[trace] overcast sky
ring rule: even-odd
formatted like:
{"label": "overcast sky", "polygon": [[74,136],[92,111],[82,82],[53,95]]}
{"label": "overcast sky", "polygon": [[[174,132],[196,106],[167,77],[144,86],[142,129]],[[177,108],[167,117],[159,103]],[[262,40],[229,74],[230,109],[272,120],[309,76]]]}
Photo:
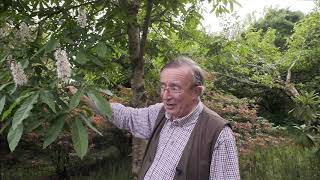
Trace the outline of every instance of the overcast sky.
{"label": "overcast sky", "polygon": [[[245,19],[245,18],[248,14],[252,14],[254,12],[257,18],[263,14],[265,8],[269,7],[280,8],[288,8],[291,10],[295,10],[293,11],[299,10],[305,13],[306,14],[311,11],[314,7],[314,3],[313,0],[238,0],[242,7],[236,6],[234,11],[239,15],[241,19]],[[209,12],[212,5],[205,4],[206,8],[207,6],[207,11],[204,15],[203,25],[205,26],[208,32],[215,32],[221,30],[219,26],[219,20],[214,14]]]}

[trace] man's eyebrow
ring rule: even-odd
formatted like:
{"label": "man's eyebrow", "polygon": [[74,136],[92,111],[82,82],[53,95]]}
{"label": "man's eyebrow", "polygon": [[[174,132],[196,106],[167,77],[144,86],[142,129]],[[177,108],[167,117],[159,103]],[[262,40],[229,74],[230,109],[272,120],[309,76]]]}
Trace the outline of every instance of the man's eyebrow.
{"label": "man's eyebrow", "polygon": [[164,85],[168,84],[168,86],[180,86],[178,82],[171,82],[167,83],[163,82],[160,82],[161,85]]}

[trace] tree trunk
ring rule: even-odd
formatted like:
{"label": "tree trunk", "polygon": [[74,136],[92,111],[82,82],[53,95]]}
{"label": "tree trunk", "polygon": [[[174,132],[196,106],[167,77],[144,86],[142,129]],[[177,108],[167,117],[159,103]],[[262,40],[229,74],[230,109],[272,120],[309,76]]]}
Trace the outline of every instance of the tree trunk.
{"label": "tree trunk", "polygon": [[[146,104],[146,99],[144,83],[144,51],[147,38],[148,29],[150,25],[151,13],[153,5],[153,0],[148,0],[147,5],[146,14],[142,30],[142,36],[140,39],[140,29],[138,21],[138,14],[140,6],[139,0],[119,0],[120,4],[127,10],[128,24],[128,45],[129,59],[131,63],[133,69],[131,83],[131,88],[133,93],[133,97],[131,103],[132,107],[144,107]],[[143,157],[147,142],[146,140],[139,139],[134,137],[132,143],[132,158],[133,156],[132,165],[132,169],[133,179],[137,179],[138,173],[140,169],[142,163]]]}
{"label": "tree trunk", "polygon": [[[140,38],[140,29],[138,21],[138,13],[140,6],[140,2],[137,0],[128,1],[126,0],[122,0],[121,3],[126,7],[129,20],[128,21],[128,30],[129,58],[132,65],[133,70],[132,74],[131,87],[133,93],[133,97],[131,103],[132,107],[144,107],[146,104],[146,99],[144,83],[144,52],[150,20],[153,1],[149,0],[147,6],[146,15],[143,26],[142,31],[142,38]],[[137,179],[138,173],[141,167],[142,162],[144,153],[147,143],[147,141],[142,139],[137,138],[133,138],[132,145],[132,158],[133,156],[132,165],[132,169],[133,179]]]}

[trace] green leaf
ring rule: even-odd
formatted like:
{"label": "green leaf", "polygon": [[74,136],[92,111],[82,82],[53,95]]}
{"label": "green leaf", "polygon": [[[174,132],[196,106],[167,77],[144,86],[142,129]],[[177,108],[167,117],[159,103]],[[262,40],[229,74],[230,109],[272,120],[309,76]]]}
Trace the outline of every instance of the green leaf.
{"label": "green leaf", "polygon": [[6,128],[10,125],[11,121],[6,121],[1,125],[0,134],[1,135]]}
{"label": "green leaf", "polygon": [[29,66],[29,62],[28,59],[25,59],[25,60],[21,62],[21,65],[23,69],[25,69]]}
{"label": "green leaf", "polygon": [[82,65],[89,61],[89,60],[86,55],[83,51],[79,51],[76,56],[76,60],[75,58],[76,62],[77,62]]}
{"label": "green leaf", "polygon": [[72,139],[74,147],[75,150],[78,156],[82,159],[87,152],[88,148],[88,134],[86,129],[83,125],[81,121],[80,121],[77,117],[73,122],[71,126]]}
{"label": "green leaf", "polygon": [[101,115],[106,116],[107,116],[109,120],[110,119],[112,115],[112,110],[110,104],[105,98],[95,91],[89,91],[87,94],[91,99],[94,103],[97,108],[97,109]]}
{"label": "green leaf", "polygon": [[29,121],[25,129],[26,132],[31,132],[40,126],[44,121],[45,120],[40,120],[36,118],[34,119],[32,119],[30,123]]}
{"label": "green leaf", "polygon": [[113,96],[113,93],[108,89],[99,89],[100,92],[110,96]]}
{"label": "green leaf", "polygon": [[46,48],[45,49],[46,53],[49,53],[53,51],[53,49],[54,51],[56,47],[59,43],[59,39],[55,39],[54,38],[50,39],[46,45]]}
{"label": "green leaf", "polygon": [[9,90],[8,90],[10,95],[11,95],[16,92],[17,88],[17,86],[15,85]]}
{"label": "green leaf", "polygon": [[91,55],[90,58],[91,61],[95,64],[101,67],[105,67],[105,65],[99,60],[100,59],[95,56]]}
{"label": "green leaf", "polygon": [[38,50],[30,59],[31,60],[38,55],[43,52],[46,48],[46,46],[44,46]]}
{"label": "green leaf", "polygon": [[63,116],[59,118],[51,124],[45,137],[44,144],[43,143],[43,148],[45,148],[57,139],[58,136],[62,130],[65,122],[65,116]]}
{"label": "green leaf", "polygon": [[0,61],[0,63],[4,62],[6,59],[8,55],[7,55],[3,56],[3,57]]}
{"label": "green leaf", "polygon": [[73,40],[67,37],[63,37],[63,41],[66,42],[71,45],[75,44]]}
{"label": "green leaf", "polygon": [[86,123],[89,128],[90,126],[90,128],[101,136],[103,136],[101,132],[100,132],[95,128],[91,122],[91,120],[86,117],[85,116],[81,114],[80,116]]}
{"label": "green leaf", "polygon": [[5,111],[4,112],[2,116],[1,122],[2,121],[10,115],[12,111],[20,102],[21,101],[25,99],[26,98],[31,95],[31,93],[27,93],[23,95],[16,99],[12,105],[11,103],[11,106]]}
{"label": "green leaf", "polygon": [[0,114],[1,114],[5,104],[5,96],[3,96],[0,101]]}
{"label": "green leaf", "polygon": [[99,43],[98,44],[96,48],[96,52],[99,57],[104,58],[107,52],[106,50],[109,48],[104,44],[106,43],[101,42]]}
{"label": "green leaf", "polygon": [[8,133],[7,138],[9,145],[9,147],[12,153],[14,151],[20,140],[23,132],[23,124],[19,124],[16,128],[11,127]]}
{"label": "green leaf", "polygon": [[0,92],[2,90],[7,86],[11,84],[13,84],[13,82],[9,82],[7,83],[6,83],[0,86]]}
{"label": "green leaf", "polygon": [[70,101],[70,106],[69,104],[70,109],[72,109],[78,106],[80,102],[81,98],[84,94],[83,90],[78,90],[72,97]]}
{"label": "green leaf", "polygon": [[22,123],[24,119],[26,119],[30,114],[31,109],[32,111],[33,105],[33,104],[37,102],[39,94],[37,93],[34,94],[26,99],[24,102],[18,109],[15,113],[13,117],[12,126],[13,130],[15,130],[18,126],[18,125]]}
{"label": "green leaf", "polygon": [[41,91],[40,96],[41,101],[49,106],[50,109],[55,113],[56,113],[54,98],[53,94],[49,91]]}

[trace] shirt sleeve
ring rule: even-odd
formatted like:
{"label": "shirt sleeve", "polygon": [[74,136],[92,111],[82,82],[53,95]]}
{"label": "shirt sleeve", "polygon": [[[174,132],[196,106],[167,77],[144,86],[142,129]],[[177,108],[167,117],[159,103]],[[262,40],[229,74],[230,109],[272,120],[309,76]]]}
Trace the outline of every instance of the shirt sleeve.
{"label": "shirt sleeve", "polygon": [[116,126],[121,129],[129,130],[133,135],[134,136],[139,138],[148,139],[151,135],[153,129],[158,115],[163,105],[162,103],[157,103],[159,104],[152,105],[146,108],[137,108],[127,107],[121,104],[117,103],[111,103],[111,108],[112,106],[113,113],[112,117],[110,121]]}
{"label": "shirt sleeve", "polygon": [[240,180],[239,166],[238,161],[238,154],[235,139],[233,135],[233,133],[230,127],[226,126],[221,132],[214,146],[214,149],[212,155],[212,159],[210,167],[210,180]]}

